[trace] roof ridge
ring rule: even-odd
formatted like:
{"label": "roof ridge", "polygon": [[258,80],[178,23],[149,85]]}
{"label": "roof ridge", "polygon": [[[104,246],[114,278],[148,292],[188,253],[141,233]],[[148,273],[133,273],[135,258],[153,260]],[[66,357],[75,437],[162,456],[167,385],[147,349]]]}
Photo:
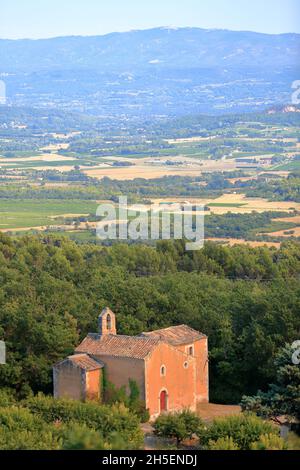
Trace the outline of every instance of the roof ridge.
{"label": "roof ridge", "polygon": [[64,359],[58,362],[53,367],[57,367],[69,361],[70,362],[74,364],[78,367],[82,369],[91,370],[95,370],[99,368],[102,368],[104,366],[104,362],[88,353],[76,353],[76,351],[73,355],[69,355]]}
{"label": "roof ridge", "polygon": [[149,339],[154,340],[154,338],[146,338],[140,335],[118,335],[120,334],[114,335],[110,334],[105,336],[115,337],[128,338],[133,339],[131,338],[136,339],[144,339],[142,340]]}
{"label": "roof ridge", "polygon": [[185,326],[189,328],[191,328],[187,326],[189,325],[183,324],[179,324],[181,325],[175,325],[163,328],[160,328],[156,330],[153,330],[147,333],[153,333],[157,331],[163,331],[165,330],[177,328]]}
{"label": "roof ridge", "polygon": [[119,357],[133,357],[139,359],[145,359],[153,349],[163,342],[158,338],[138,336],[116,335],[108,334],[110,335],[88,335],[76,349],[75,351],[81,353],[86,353],[90,355],[100,355],[107,356],[107,355]]}
{"label": "roof ridge", "polygon": [[185,324],[176,325],[147,332],[143,332],[142,335],[145,337],[156,337],[161,339],[161,341],[179,345],[189,344],[189,342],[194,342],[206,337],[203,333]]}
{"label": "roof ridge", "polygon": [[[102,335],[95,333],[88,333],[87,336],[94,340],[100,340],[106,337],[115,338],[134,339],[140,340],[144,340],[156,342],[161,341],[157,338],[153,338],[148,336],[143,336],[143,332],[139,335],[125,335],[115,334],[117,335],[112,334]],[[81,353],[79,354],[83,354],[85,353]]]}

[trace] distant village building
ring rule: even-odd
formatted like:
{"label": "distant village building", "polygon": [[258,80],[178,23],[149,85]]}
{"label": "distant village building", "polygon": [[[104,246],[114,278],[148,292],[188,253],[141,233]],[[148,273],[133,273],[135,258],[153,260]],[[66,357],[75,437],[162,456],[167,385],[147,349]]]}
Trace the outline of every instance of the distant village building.
{"label": "distant village building", "polygon": [[101,400],[102,390],[101,391],[102,377],[105,370],[106,379],[118,388],[125,386],[129,393],[129,380],[134,380],[139,387],[140,397],[144,402],[152,418],[166,411],[176,411],[188,408],[194,411],[198,402],[209,402],[208,353],[208,341],[205,335],[185,325],[177,326],[146,333],[136,336],[126,336],[117,334],[115,315],[109,308],[105,308],[99,316],[99,329],[97,334],[89,334],[75,350],[75,354],[56,364],[53,369],[54,387],[54,397],[59,398],[66,397],[78,400],[94,399]]}

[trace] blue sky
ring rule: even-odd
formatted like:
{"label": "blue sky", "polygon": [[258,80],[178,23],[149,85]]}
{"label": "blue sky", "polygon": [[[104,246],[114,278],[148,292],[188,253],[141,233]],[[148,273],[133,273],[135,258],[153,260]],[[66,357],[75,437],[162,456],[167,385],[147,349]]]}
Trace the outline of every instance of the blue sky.
{"label": "blue sky", "polygon": [[0,0],[0,38],[40,38],[70,35],[100,35],[115,31],[127,31],[133,29],[143,29],[160,26],[173,26],[180,27],[189,26],[207,28],[222,28],[236,30],[248,30],[269,33],[300,32],[300,0],[295,0]]}

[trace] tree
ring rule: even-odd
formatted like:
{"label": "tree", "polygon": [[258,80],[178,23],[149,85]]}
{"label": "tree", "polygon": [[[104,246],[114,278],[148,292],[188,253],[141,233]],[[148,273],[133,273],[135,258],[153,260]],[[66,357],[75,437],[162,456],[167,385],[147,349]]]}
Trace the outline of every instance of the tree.
{"label": "tree", "polygon": [[300,420],[300,366],[292,363],[292,357],[295,351],[290,345],[286,345],[279,353],[274,363],[276,370],[276,382],[270,385],[267,392],[259,391],[256,396],[244,396],[241,403],[243,410],[255,412],[259,416],[277,421],[280,416],[284,416],[289,420]]}
{"label": "tree", "polygon": [[56,400],[51,397],[40,396],[17,402],[9,392],[5,391],[0,393],[0,449],[5,450],[57,450],[61,449],[76,450],[82,450],[141,449],[143,442],[143,437],[138,419],[123,406],[102,406],[96,403],[83,403],[70,400]]}
{"label": "tree", "polygon": [[60,440],[55,428],[52,423],[47,423],[39,416],[32,413],[27,409],[15,406],[10,406],[6,407],[0,408],[0,448],[3,450],[56,450],[60,448]]}
{"label": "tree", "polygon": [[99,433],[105,443],[110,443],[115,436],[126,436],[126,443],[133,449],[139,449],[143,441],[143,437],[140,428],[140,422],[136,415],[132,413],[122,404],[107,406],[109,405],[100,405],[96,402],[90,402],[84,403],[67,399],[59,400],[47,396],[39,395],[28,399],[23,402],[23,406],[29,409],[34,416],[38,416],[47,423],[57,422],[72,427],[75,422],[80,426],[85,426]]}
{"label": "tree", "polygon": [[68,425],[65,432],[63,433],[62,446],[62,450],[88,450],[92,451],[99,450],[132,450],[133,448],[132,444],[127,441],[125,436],[120,433],[112,433],[105,441],[99,432],[84,426],[75,424],[73,425]]}
{"label": "tree", "polygon": [[[286,242],[277,250],[236,246],[224,247],[208,242],[200,252],[186,252],[182,240],[161,242],[156,251],[154,246],[117,244],[109,247],[75,243],[65,237],[47,234],[12,238],[0,233],[0,337],[5,340],[7,347],[7,364],[0,367],[0,386],[14,388],[19,398],[40,391],[52,393],[52,365],[71,354],[87,333],[97,331],[97,316],[100,308],[109,305],[118,314],[118,334],[137,335],[143,332],[184,323],[209,336],[210,350],[211,400],[221,403],[238,403],[244,395],[254,395],[259,389],[266,390],[269,384],[275,382],[276,373],[273,363],[276,351],[286,343],[294,341],[300,328],[299,305],[300,300],[299,279],[300,269],[299,242]],[[111,390],[106,395],[116,396],[115,391]],[[267,282],[260,282],[265,279],[274,279]]]}
{"label": "tree", "polygon": [[199,434],[199,438],[201,447],[208,448],[214,443],[218,442],[225,446],[229,444],[228,439],[231,439],[234,444],[241,450],[250,450],[253,443],[259,441],[260,437],[265,434],[278,436],[278,431],[272,424],[265,422],[253,414],[244,414],[215,419],[211,425],[207,428],[203,428]]}
{"label": "tree", "polygon": [[198,433],[200,428],[203,426],[202,420],[194,413],[188,410],[184,410],[183,412],[179,412],[171,414],[166,414],[159,416],[153,425],[155,434],[161,437],[176,439],[178,445],[184,440],[192,437],[193,435]]}

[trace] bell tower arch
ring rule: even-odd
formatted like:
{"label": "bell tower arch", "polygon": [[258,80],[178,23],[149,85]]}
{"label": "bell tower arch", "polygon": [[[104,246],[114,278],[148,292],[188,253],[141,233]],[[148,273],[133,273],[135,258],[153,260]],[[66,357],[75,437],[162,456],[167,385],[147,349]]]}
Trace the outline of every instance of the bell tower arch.
{"label": "bell tower arch", "polygon": [[104,308],[98,318],[98,329],[99,333],[101,336],[108,335],[115,335],[117,334],[116,327],[116,318],[114,313],[107,307],[105,309]]}

